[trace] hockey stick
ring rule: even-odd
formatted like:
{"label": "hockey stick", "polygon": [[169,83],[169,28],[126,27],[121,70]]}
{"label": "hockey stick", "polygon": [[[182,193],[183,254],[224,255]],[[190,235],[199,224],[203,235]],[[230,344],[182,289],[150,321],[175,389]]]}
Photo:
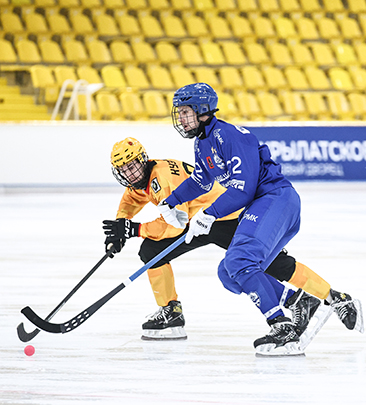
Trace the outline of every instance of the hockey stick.
{"label": "hockey stick", "polygon": [[52,333],[66,333],[71,331],[78,327],[88,319],[106,303],[129,284],[161,259],[163,258],[178,246],[185,240],[186,235],[184,234],[178,239],[157,255],[127,279],[103,297],[76,316],[67,322],[59,324],[51,323],[41,318],[29,307],[25,307],[21,311],[27,318],[30,321],[40,329]]}
{"label": "hockey stick", "polygon": [[[51,320],[53,317],[79,289],[92,275],[101,265],[108,257],[110,257],[113,252],[113,249],[109,249],[103,257],[99,261],[86,275],[72,290],[50,313],[45,319],[47,321]],[[19,339],[23,342],[27,342],[31,340],[36,336],[37,336],[41,329],[36,329],[29,333],[25,330],[23,322],[18,325],[17,330],[18,335]]]}

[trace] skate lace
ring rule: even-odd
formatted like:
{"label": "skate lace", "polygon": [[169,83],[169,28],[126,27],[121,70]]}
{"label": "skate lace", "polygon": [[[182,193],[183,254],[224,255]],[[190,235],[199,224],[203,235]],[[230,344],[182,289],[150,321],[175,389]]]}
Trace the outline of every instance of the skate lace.
{"label": "skate lace", "polygon": [[148,315],[148,319],[152,321],[157,320],[164,319],[164,322],[168,322],[167,316],[170,311],[170,307],[168,306],[164,307],[160,307],[156,312],[149,316]]}
{"label": "skate lace", "polygon": [[341,300],[337,299],[335,299],[335,301],[332,305],[337,313],[337,314],[341,321],[342,320],[349,314],[349,312],[351,301],[342,302]]}
{"label": "skate lace", "polygon": [[270,332],[269,331],[268,335],[275,337],[282,334],[284,327],[287,324],[289,324],[289,322],[281,322],[280,324],[276,324],[272,325]]}

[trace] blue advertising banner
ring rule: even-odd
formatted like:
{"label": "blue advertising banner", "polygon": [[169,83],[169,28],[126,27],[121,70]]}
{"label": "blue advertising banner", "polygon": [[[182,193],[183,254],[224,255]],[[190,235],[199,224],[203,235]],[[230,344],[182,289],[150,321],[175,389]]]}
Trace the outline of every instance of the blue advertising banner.
{"label": "blue advertising banner", "polygon": [[260,143],[266,143],[270,148],[273,160],[281,164],[283,173],[291,180],[366,180],[366,127],[347,126],[339,127],[317,127],[245,127],[258,137]]}

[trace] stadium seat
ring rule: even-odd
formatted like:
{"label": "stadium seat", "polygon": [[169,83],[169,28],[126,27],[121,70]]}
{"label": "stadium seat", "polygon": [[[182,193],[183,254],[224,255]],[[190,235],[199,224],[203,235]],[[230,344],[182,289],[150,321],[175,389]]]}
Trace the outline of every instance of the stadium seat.
{"label": "stadium seat", "polygon": [[273,25],[272,21],[268,18],[261,16],[254,18],[252,21],[253,30],[256,36],[263,39],[274,38],[276,37],[276,32]]}
{"label": "stadium seat", "polygon": [[328,40],[336,39],[337,38],[341,38],[341,34],[338,28],[338,26],[335,20],[331,18],[324,17],[318,18],[320,19],[315,20],[318,28],[319,33],[321,37],[322,38]]}
{"label": "stadium seat", "polygon": [[315,117],[319,119],[330,119],[330,114],[326,103],[324,99],[324,96],[320,93],[314,92],[310,92],[308,93],[304,93],[303,95],[305,102],[306,108],[310,115]]}
{"label": "stadium seat", "polygon": [[114,18],[111,16],[107,14],[100,14],[95,17],[95,22],[98,34],[101,37],[112,37],[120,35],[120,31],[116,22]]}
{"label": "stadium seat", "polygon": [[181,62],[177,49],[172,43],[164,41],[161,41],[156,44],[155,49],[158,59],[162,64],[168,64],[175,63],[177,64]]}
{"label": "stadium seat", "polygon": [[[77,97],[77,107],[79,119],[88,119],[89,113],[90,115],[90,119],[95,120],[100,120],[101,116],[101,115],[97,108],[95,101],[93,97],[90,97],[89,102],[89,107],[88,105],[87,96],[84,94],[78,94]],[[88,108],[90,108],[90,110],[88,113]]]}
{"label": "stadium seat", "polygon": [[239,39],[247,40],[251,38],[254,38],[255,35],[250,24],[249,20],[243,16],[239,15],[235,13],[227,13],[227,18],[234,36],[235,37]]}
{"label": "stadium seat", "polygon": [[192,42],[182,42],[178,47],[180,52],[183,63],[188,66],[201,66],[204,64],[204,60],[199,46],[196,44]]}
{"label": "stadium seat", "polygon": [[279,17],[272,20],[275,27],[277,34],[277,38],[289,40],[287,39],[296,38],[298,37],[298,35],[296,29],[296,28],[293,22],[290,18],[283,17]]}
{"label": "stadium seat", "polygon": [[239,11],[248,13],[253,12],[257,12],[259,11],[258,6],[256,2],[256,0],[237,0],[237,3]]}
{"label": "stadium seat", "polygon": [[147,0],[125,0],[126,5],[128,9],[135,10],[140,10],[147,9],[148,7],[148,5]]}
{"label": "stadium seat", "polygon": [[76,68],[76,72],[79,79],[87,81],[89,84],[96,83],[102,83],[102,80],[97,70],[89,66],[81,66]]}
{"label": "stadium seat", "polygon": [[86,47],[90,56],[91,63],[96,65],[107,64],[113,63],[112,62],[112,58],[106,43],[100,40],[93,40],[91,41],[87,41],[86,43]]}
{"label": "stadium seat", "polygon": [[188,11],[192,9],[192,5],[190,0],[171,0],[171,6],[173,10],[176,10],[181,12],[184,11]]}
{"label": "stadium seat", "polygon": [[265,81],[261,72],[256,66],[244,66],[244,67],[240,69],[243,79],[245,88],[246,88],[254,91],[263,89],[262,90],[267,88]]}
{"label": "stadium seat", "polygon": [[341,33],[343,38],[349,40],[362,39],[363,35],[359,26],[356,20],[352,18],[348,17],[343,17],[345,18],[338,19],[338,25],[339,23]]}
{"label": "stadium seat", "polygon": [[151,44],[147,42],[139,40],[131,41],[131,45],[135,58],[136,62],[140,64],[148,64],[153,62],[157,63],[158,61],[157,56]]}
{"label": "stadium seat", "polygon": [[90,59],[88,55],[85,47],[83,43],[82,42],[77,40],[72,39],[70,40],[63,42],[63,46],[66,58],[69,63],[79,64],[83,64],[91,62],[90,61]]}
{"label": "stadium seat", "polygon": [[72,25],[73,31],[76,35],[86,35],[95,33],[95,31],[92,24],[90,20],[86,15],[82,14],[71,14],[70,16],[70,20]]}
{"label": "stadium seat", "polygon": [[308,81],[304,73],[300,68],[296,67],[288,67],[284,69],[284,74],[291,90],[296,91],[305,91],[310,90],[310,86]]}
{"label": "stadium seat", "polygon": [[168,10],[170,7],[169,1],[167,0],[148,0],[148,5],[149,9],[154,10],[159,10],[157,11],[164,10]]}
{"label": "stadium seat", "polygon": [[267,87],[271,90],[277,90],[284,89],[288,88],[288,84],[284,75],[281,69],[275,67],[269,66],[263,66],[262,71],[263,75],[267,84]]}
{"label": "stadium seat", "polygon": [[25,33],[25,30],[23,26],[22,22],[20,18],[17,14],[13,13],[3,13],[0,16],[1,18],[1,22],[4,33],[17,34],[21,33]]}
{"label": "stadium seat", "polygon": [[354,49],[357,55],[359,63],[364,66],[366,66],[366,43],[361,43],[363,42],[354,44]]}
{"label": "stadium seat", "polygon": [[208,38],[210,37],[210,33],[203,18],[199,16],[191,14],[189,14],[189,15],[185,17],[183,16],[187,31],[189,36],[195,38]]}
{"label": "stadium seat", "polygon": [[47,17],[47,20],[51,30],[52,34],[70,34],[72,31],[67,19],[64,15],[58,14],[52,14]]}
{"label": "stadium seat", "polygon": [[217,66],[224,65],[225,63],[225,58],[222,52],[218,43],[210,41],[204,41],[200,43],[200,46],[205,63],[210,66]]}
{"label": "stadium seat", "polygon": [[187,38],[188,34],[184,25],[182,19],[177,16],[170,14],[166,14],[168,15],[161,15],[161,22],[165,32],[166,37],[170,39],[177,39],[179,40]]}
{"label": "stadium seat", "polygon": [[231,39],[233,38],[233,34],[231,30],[228,22],[226,18],[219,16],[214,16],[210,18],[209,18],[207,22],[211,35],[214,40],[226,40]]}
{"label": "stadium seat", "polygon": [[123,115],[121,106],[117,96],[114,94],[104,93],[100,93],[95,96],[97,107],[102,119],[109,120],[122,119]]}
{"label": "stadium seat", "polygon": [[189,69],[183,66],[178,65],[174,65],[170,67],[170,73],[174,83],[176,89],[180,88],[188,84],[194,83],[195,81],[193,75]]}
{"label": "stadium seat", "polygon": [[52,104],[56,102],[58,97],[58,91],[59,87],[56,81],[52,71],[49,67],[42,65],[34,65],[30,67],[30,71],[31,79],[33,87],[37,90],[37,102],[41,103]]}
{"label": "stadium seat", "polygon": [[70,81],[76,82],[78,79],[74,68],[70,66],[58,66],[54,68],[54,72],[56,80],[56,82],[60,88],[63,84],[66,80],[72,80]]}
{"label": "stadium seat", "polygon": [[44,16],[40,14],[36,13],[27,13],[24,17],[25,26],[28,33],[39,34],[45,34],[49,32],[47,24]]}
{"label": "stadium seat", "polygon": [[358,66],[352,66],[348,68],[348,71],[350,75],[356,89],[363,91],[366,89],[366,69]]}
{"label": "stadium seat", "polygon": [[173,81],[168,69],[164,67],[155,65],[149,65],[147,68],[147,73],[151,84],[153,89],[160,90],[173,90],[176,88]]}
{"label": "stadium seat", "polygon": [[39,44],[40,54],[41,52],[42,61],[47,64],[61,64],[65,63],[65,58],[63,53],[58,43],[54,41],[48,40],[44,40],[46,41],[41,41]]}
{"label": "stadium seat", "polygon": [[211,68],[207,66],[201,66],[199,67],[194,68],[194,73],[196,78],[196,82],[204,82],[208,84],[214,88],[220,91],[222,87],[220,83],[216,74],[215,69]]}
{"label": "stadium seat", "polygon": [[116,17],[116,19],[122,35],[128,37],[138,36],[142,34],[137,18],[134,16],[125,13]]}
{"label": "stadium seat", "polygon": [[17,52],[19,60],[19,62],[27,64],[37,64],[41,63],[42,59],[36,44],[32,41],[27,39],[22,39],[24,40],[19,40],[15,45]]}
{"label": "stadium seat", "polygon": [[100,71],[101,75],[101,76],[106,87],[109,88],[119,90],[125,89],[127,86],[126,81],[119,67],[110,65],[109,65],[102,67]]}
{"label": "stadium seat", "polygon": [[341,43],[334,44],[333,49],[337,61],[339,65],[345,65],[347,66],[359,64],[358,59],[353,46],[352,45],[341,42]]}
{"label": "stadium seat", "polygon": [[232,41],[224,41],[220,43],[221,48],[225,58],[226,64],[234,66],[241,66],[247,64],[247,60],[243,51],[239,44],[239,43]]}
{"label": "stadium seat", "polygon": [[157,91],[145,91],[142,96],[144,105],[145,105],[146,111],[150,119],[159,119],[168,118],[170,121],[170,110],[169,110],[165,99],[162,93]]}
{"label": "stadium seat", "polygon": [[320,4],[318,0],[299,0],[302,12],[309,13],[319,12],[323,11],[322,9],[322,5]]}
{"label": "stadium seat", "polygon": [[330,69],[329,68],[328,74],[331,82],[334,89],[347,91],[354,90],[355,87],[353,83],[349,73],[344,69],[340,67],[334,67]]}
{"label": "stadium seat", "polygon": [[269,54],[272,61],[274,65],[283,67],[293,65],[294,63],[290,52],[288,46],[282,43],[276,43],[276,42],[268,45]]}
{"label": "stadium seat", "polygon": [[348,99],[352,110],[355,114],[356,118],[365,120],[366,118],[366,96],[365,94],[355,93],[351,93],[349,94],[348,95]]}
{"label": "stadium seat", "polygon": [[15,51],[10,41],[5,40],[0,38],[0,63],[14,63],[14,64],[18,62],[18,59]]}
{"label": "stadium seat", "polygon": [[344,93],[342,92],[330,92],[326,94],[326,98],[328,102],[329,109],[332,115],[335,119],[339,119],[343,120],[346,119],[350,120],[354,118],[355,113],[351,110],[350,105]]}
{"label": "stadium seat", "polygon": [[240,114],[247,119],[252,120],[261,118],[263,119],[261,110],[257,99],[254,94],[249,93],[240,91],[234,93],[234,97]]}
{"label": "stadium seat", "polygon": [[215,3],[216,7],[219,12],[228,12],[236,10],[237,5],[235,0],[216,0]]}
{"label": "stadium seat", "polygon": [[218,106],[217,106],[219,110],[217,113],[218,118],[222,118],[228,120],[239,117],[240,115],[239,111],[234,98],[233,96],[227,93],[223,92],[217,92],[218,96]]}
{"label": "stadium seat", "polygon": [[215,6],[214,1],[212,0],[191,0],[195,9],[198,11],[203,11],[212,10]]}
{"label": "stadium seat", "polygon": [[279,93],[279,97],[282,103],[283,107],[285,113],[292,116],[295,120],[301,120],[308,119],[308,113],[306,109],[305,103],[300,93],[296,92],[287,91],[283,91]]}
{"label": "stadium seat", "polygon": [[165,34],[159,20],[152,15],[147,13],[141,13],[138,17],[142,32],[146,40],[157,40],[161,39],[165,37]]}
{"label": "stadium seat", "polygon": [[319,68],[310,66],[304,68],[304,71],[311,88],[311,89],[316,90],[329,90],[331,89],[331,85],[328,78],[325,73],[324,71]]}
{"label": "stadium seat", "polygon": [[218,74],[222,85],[225,91],[226,90],[238,90],[242,88],[243,86],[243,80],[241,75],[239,71],[236,67],[230,66],[223,66],[218,69]]}
{"label": "stadium seat", "polygon": [[344,12],[345,10],[344,6],[343,5],[342,0],[322,0],[325,11],[331,13],[335,13]]}
{"label": "stadium seat", "polygon": [[113,61],[116,63],[124,64],[129,63],[135,63],[135,59],[133,55],[131,47],[129,43],[117,40],[115,40],[110,43],[110,50],[112,57]]}
{"label": "stadium seat", "polygon": [[366,1],[364,0],[348,0],[347,2],[349,11],[356,14],[361,13],[365,13],[366,11]]}
{"label": "stadium seat", "polygon": [[270,59],[263,45],[262,45],[258,43],[245,43],[244,46],[248,60],[251,64],[255,65],[259,65],[263,64],[270,63]]}
{"label": "stadium seat", "polygon": [[119,99],[121,103],[123,113],[126,118],[132,120],[138,120],[142,119],[147,118],[147,114],[145,108],[141,99],[139,95],[135,92],[126,90],[120,94]]}
{"label": "stadium seat", "polygon": [[298,0],[279,0],[280,7],[282,11],[282,12],[287,13],[300,12],[301,10]]}
{"label": "stadium seat", "polygon": [[278,0],[258,0],[258,4],[260,9],[263,13],[271,13],[280,11],[279,5],[277,1]]}
{"label": "stadium seat", "polygon": [[[300,39],[306,41],[310,41],[319,40],[320,36],[315,23],[311,18],[304,17],[300,17],[295,19],[294,20]],[[302,0],[302,3],[306,3],[306,0]]]}
{"label": "stadium seat", "polygon": [[288,46],[292,56],[294,63],[298,66],[314,65],[315,61],[311,52],[309,48],[304,44],[296,42],[290,42]]}
{"label": "stadium seat", "polygon": [[131,66],[126,66],[126,67],[123,72],[127,82],[128,86],[134,89],[149,89],[151,86],[149,81],[144,71],[139,67],[129,65]]}
{"label": "stadium seat", "polygon": [[319,66],[325,67],[334,66],[337,64],[335,57],[329,44],[325,43],[311,43],[309,46],[313,53],[315,62]]}
{"label": "stadium seat", "polygon": [[256,96],[259,104],[262,111],[265,116],[272,119],[277,118],[284,116],[284,112],[278,99],[277,96],[271,93],[265,92],[258,92]]}

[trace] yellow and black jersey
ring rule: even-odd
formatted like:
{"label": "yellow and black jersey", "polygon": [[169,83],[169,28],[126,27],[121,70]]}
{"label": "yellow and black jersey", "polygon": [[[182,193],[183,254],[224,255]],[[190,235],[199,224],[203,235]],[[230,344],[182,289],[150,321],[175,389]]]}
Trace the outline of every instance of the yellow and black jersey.
{"label": "yellow and black jersey", "polygon": [[[164,160],[154,160],[155,165],[152,168],[148,185],[147,190],[138,190],[127,188],[122,197],[117,214],[117,218],[126,218],[131,219],[140,212],[145,205],[150,202],[157,206],[163,199],[168,197],[182,182],[188,178],[193,171],[193,166],[181,161],[170,159]],[[161,216],[151,222],[141,224],[139,232],[141,237],[157,240],[174,237],[180,234],[183,231],[167,224]],[[213,188],[207,193],[202,195],[196,199],[177,206],[177,208],[188,213],[189,219],[193,217],[200,209],[209,207],[226,189],[215,182]],[[241,211],[237,211],[227,216],[219,219],[217,221],[235,219]]]}

